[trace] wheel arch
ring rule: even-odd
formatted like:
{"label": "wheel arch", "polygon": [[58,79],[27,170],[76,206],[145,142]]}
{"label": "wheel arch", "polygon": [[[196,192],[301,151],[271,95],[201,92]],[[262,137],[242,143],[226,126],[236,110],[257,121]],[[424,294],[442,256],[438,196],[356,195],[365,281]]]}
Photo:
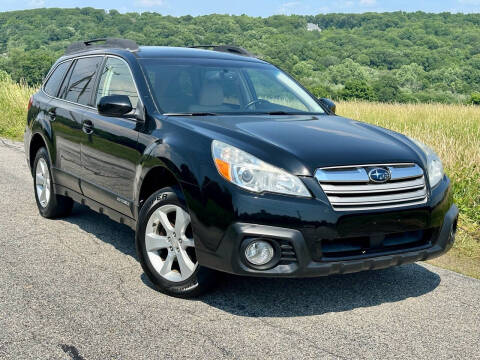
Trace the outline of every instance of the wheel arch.
{"label": "wheel arch", "polygon": [[50,153],[50,149],[48,145],[48,143],[45,139],[44,135],[39,132],[37,132],[32,135],[29,145],[29,164],[32,175],[33,177],[33,171],[34,171],[33,167],[35,159],[35,157],[38,151],[41,147],[45,147],[47,151],[48,157],[49,155],[50,164],[52,164],[52,158]]}
{"label": "wheel arch", "polygon": [[182,180],[180,171],[173,162],[167,159],[148,155],[143,158],[139,168],[140,175],[136,175],[138,179],[135,191],[135,216],[138,220],[138,215],[144,203],[148,197],[156,191],[163,188],[171,186],[178,186],[184,195],[184,186]]}
{"label": "wheel arch", "polygon": [[55,166],[56,154],[55,149],[56,149],[54,141],[52,127],[50,121],[46,117],[43,111],[39,111],[37,115],[31,120],[31,124],[29,126],[31,132],[30,138],[28,142],[28,159],[31,171],[33,175],[33,163],[35,159],[35,155],[38,150],[42,145],[46,148],[51,166]]}
{"label": "wheel arch", "polygon": [[137,201],[140,208],[146,199],[153,193],[157,190],[165,187],[172,186],[180,186],[180,182],[178,178],[174,174],[171,170],[166,167],[161,165],[157,165],[148,170],[140,184],[138,192],[138,199]]}

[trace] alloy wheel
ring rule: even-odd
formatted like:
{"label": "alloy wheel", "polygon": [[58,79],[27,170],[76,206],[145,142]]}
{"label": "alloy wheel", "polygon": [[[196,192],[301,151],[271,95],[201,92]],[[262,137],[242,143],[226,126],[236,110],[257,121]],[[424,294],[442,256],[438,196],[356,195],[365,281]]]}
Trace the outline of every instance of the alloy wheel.
{"label": "alloy wheel", "polygon": [[194,272],[198,265],[195,253],[193,236],[191,228],[191,223],[189,214],[179,206],[170,204],[161,206],[152,213],[147,223],[145,235],[145,245],[148,257],[153,267],[158,274],[169,281],[176,282],[180,282],[189,278]]}
{"label": "alloy wheel", "polygon": [[36,180],[35,179],[36,191],[37,197],[40,204],[43,208],[46,208],[49,202],[51,193],[50,188],[50,175],[47,164],[44,158],[40,158],[37,163],[35,172]]}

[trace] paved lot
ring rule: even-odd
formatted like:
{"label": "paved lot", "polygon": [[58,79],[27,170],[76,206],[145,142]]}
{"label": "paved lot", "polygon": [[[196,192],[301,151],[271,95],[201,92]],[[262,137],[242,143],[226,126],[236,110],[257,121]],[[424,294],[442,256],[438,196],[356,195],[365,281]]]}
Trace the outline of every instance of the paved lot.
{"label": "paved lot", "polygon": [[0,301],[0,359],[104,359],[235,358],[264,359],[337,358],[346,359],[379,358],[480,359],[480,281],[424,264],[416,264],[378,271],[306,280],[268,280],[225,276],[217,290],[198,300],[181,300],[163,295],[153,290],[136,260],[131,230],[78,205],[70,218],[51,221],[39,216],[35,205],[32,182],[20,146],[0,141]]}

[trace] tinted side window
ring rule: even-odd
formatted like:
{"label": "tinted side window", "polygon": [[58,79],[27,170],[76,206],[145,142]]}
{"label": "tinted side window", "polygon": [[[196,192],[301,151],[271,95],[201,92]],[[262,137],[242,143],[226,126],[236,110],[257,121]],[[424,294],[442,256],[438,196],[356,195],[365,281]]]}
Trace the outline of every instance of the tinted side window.
{"label": "tinted side window", "polygon": [[71,63],[71,61],[67,61],[58,65],[47,81],[44,87],[44,90],[48,95],[53,96],[57,96],[58,90],[60,86],[60,84],[67,70]]}
{"label": "tinted side window", "polygon": [[95,74],[102,61],[102,57],[90,57],[88,58],[80,58],[76,62],[67,87],[66,90],[66,94],[64,98],[69,101],[85,105],[91,105],[90,100],[94,83]]}
{"label": "tinted side window", "polygon": [[60,89],[58,93],[58,97],[64,99],[67,91],[67,90],[69,82],[74,66],[72,65],[68,70],[66,75],[60,87]]}
{"label": "tinted side window", "polygon": [[116,58],[108,58],[102,71],[102,72],[97,91],[96,100],[97,104],[102,97],[112,95],[127,95],[130,99],[133,108],[136,108],[138,100],[138,94],[128,66],[124,61]]}

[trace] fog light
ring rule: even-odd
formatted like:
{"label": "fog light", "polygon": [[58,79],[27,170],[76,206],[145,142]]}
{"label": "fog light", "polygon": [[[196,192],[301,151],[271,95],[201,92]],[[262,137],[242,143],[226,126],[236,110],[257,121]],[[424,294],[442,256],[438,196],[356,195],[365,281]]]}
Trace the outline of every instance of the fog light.
{"label": "fog light", "polygon": [[253,264],[258,266],[266,264],[272,260],[275,254],[274,250],[272,246],[269,242],[261,240],[255,240],[248,245],[245,250],[245,256],[248,261]]}

